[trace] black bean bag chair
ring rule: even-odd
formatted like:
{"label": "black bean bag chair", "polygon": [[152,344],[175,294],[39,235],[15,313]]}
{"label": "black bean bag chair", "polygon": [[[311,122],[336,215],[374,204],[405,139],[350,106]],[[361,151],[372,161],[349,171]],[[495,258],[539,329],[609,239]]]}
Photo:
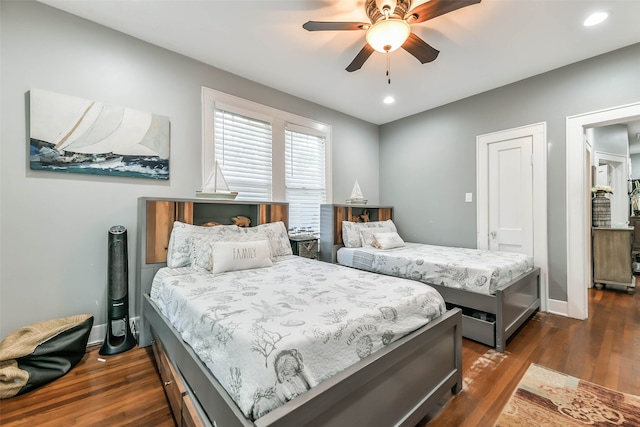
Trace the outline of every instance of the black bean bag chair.
{"label": "black bean bag chair", "polygon": [[19,329],[13,332],[0,343],[0,399],[8,398],[25,393],[50,382],[64,375],[82,359],[86,352],[87,343],[94,319],[92,315],[84,314],[36,323]]}

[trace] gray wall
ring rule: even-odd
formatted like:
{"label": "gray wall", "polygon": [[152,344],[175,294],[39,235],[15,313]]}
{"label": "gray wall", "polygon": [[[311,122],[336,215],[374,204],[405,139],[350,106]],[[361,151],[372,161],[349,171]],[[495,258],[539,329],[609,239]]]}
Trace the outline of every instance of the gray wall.
{"label": "gray wall", "polygon": [[604,126],[593,129],[593,148],[595,152],[599,152],[611,154],[617,154],[627,156],[629,149],[628,126],[620,124],[616,125]]}
{"label": "gray wall", "polygon": [[640,44],[625,48],[387,124],[381,127],[380,140],[380,185],[381,203],[395,206],[394,214],[401,234],[409,240],[440,244],[476,247],[476,203],[464,203],[464,192],[475,192],[476,180],[476,136],[488,133],[546,121],[548,144],[547,149],[549,273],[549,297],[563,302],[567,299],[566,269],[567,251],[566,232],[566,117],[578,114],[640,101]]}
{"label": "gray wall", "polygon": [[[379,203],[379,175],[378,126],[348,116],[241,78],[49,7],[32,1],[0,1],[1,90],[0,201],[2,208],[0,220],[0,339],[16,328],[34,322],[82,313],[94,313],[96,325],[106,323],[106,245],[108,228],[118,223],[127,227],[129,239],[129,281],[132,290],[135,274],[137,199],[144,196],[192,197],[201,183],[201,86],[205,86],[332,125],[333,157],[333,200],[342,201],[348,197],[356,177],[371,203]],[[147,111],[169,117],[171,124],[171,180],[167,182],[31,171],[28,165],[28,126],[26,110],[29,88],[37,88]],[[130,306],[132,311],[136,304],[130,291]]]}

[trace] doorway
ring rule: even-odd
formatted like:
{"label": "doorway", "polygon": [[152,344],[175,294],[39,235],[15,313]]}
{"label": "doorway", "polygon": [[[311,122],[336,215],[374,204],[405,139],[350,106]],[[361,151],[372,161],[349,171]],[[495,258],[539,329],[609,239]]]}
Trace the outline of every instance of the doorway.
{"label": "doorway", "polygon": [[599,111],[567,117],[566,122],[566,187],[567,207],[566,212],[567,248],[567,316],[579,319],[586,319],[588,315],[588,284],[590,280],[590,245],[591,223],[587,221],[590,214],[590,192],[588,186],[589,169],[585,161],[587,154],[585,133],[588,128],[592,128],[635,121],[640,119],[640,103],[611,108]]}

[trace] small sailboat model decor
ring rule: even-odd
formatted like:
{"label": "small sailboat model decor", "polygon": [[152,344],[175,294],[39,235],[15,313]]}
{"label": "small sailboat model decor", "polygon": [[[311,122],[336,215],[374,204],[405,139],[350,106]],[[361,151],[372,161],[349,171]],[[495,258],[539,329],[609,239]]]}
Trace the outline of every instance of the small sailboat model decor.
{"label": "small sailboat model decor", "polygon": [[213,169],[206,182],[200,191],[196,191],[196,197],[202,198],[223,199],[227,199],[231,200],[236,198],[238,192],[230,191],[221,169],[220,169],[217,161],[215,161]]}
{"label": "small sailboat model decor", "polygon": [[346,199],[347,204],[366,204],[368,199],[364,199],[363,195],[358,183],[357,178],[351,193],[350,198]]}

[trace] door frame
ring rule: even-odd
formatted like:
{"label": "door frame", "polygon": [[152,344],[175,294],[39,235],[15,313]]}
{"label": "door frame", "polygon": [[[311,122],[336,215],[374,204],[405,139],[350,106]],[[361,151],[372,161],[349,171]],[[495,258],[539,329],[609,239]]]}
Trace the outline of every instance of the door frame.
{"label": "door frame", "polygon": [[590,261],[590,224],[587,224],[587,212],[590,208],[589,188],[587,188],[585,164],[584,137],[586,129],[596,127],[623,123],[640,119],[640,102],[566,117],[566,203],[567,257],[567,316],[579,319],[586,319],[588,315],[588,296]]}
{"label": "door frame", "polygon": [[489,240],[488,213],[489,206],[488,181],[488,148],[489,144],[512,139],[527,137],[532,137],[533,189],[533,240],[534,264],[541,269],[540,278],[541,311],[548,311],[548,255],[547,212],[547,137],[546,122],[543,122],[477,136],[476,141],[476,161],[477,227],[477,249],[488,249]]}

